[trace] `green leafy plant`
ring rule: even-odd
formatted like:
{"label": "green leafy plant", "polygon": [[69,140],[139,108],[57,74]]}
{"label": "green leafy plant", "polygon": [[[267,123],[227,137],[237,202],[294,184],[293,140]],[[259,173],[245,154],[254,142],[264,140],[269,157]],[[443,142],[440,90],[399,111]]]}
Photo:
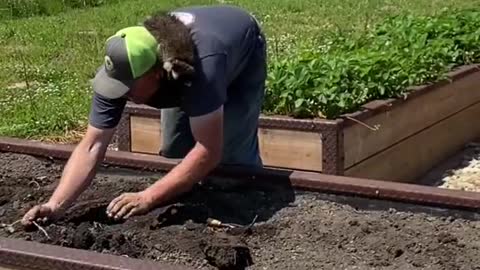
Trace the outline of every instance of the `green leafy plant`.
{"label": "green leafy plant", "polygon": [[433,16],[424,16],[402,15],[390,17],[362,35],[355,38],[339,34],[330,36],[323,47],[328,49],[316,49],[302,52],[290,57],[277,60],[270,64],[266,101],[263,109],[269,113],[288,115],[299,117],[316,117],[335,118],[342,114],[354,111],[367,102],[376,99],[399,97],[407,94],[409,86],[432,82],[443,78],[446,72],[459,65],[475,63],[480,59],[480,12],[476,10],[448,10]]}

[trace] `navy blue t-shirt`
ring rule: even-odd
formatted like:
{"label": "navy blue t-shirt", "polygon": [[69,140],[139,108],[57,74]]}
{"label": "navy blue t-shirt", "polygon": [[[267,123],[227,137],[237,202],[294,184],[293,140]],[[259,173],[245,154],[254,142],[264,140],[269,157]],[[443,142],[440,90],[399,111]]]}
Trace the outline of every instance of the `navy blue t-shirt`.
{"label": "navy blue t-shirt", "polygon": [[[158,92],[146,105],[161,109],[162,108],[181,107],[188,116],[199,116],[212,112],[225,103],[228,97],[228,86],[242,70],[248,58],[256,43],[258,32],[258,26],[256,20],[247,12],[237,7],[226,5],[218,6],[198,6],[178,9],[170,12],[175,15],[190,29],[193,41],[196,47],[196,60],[194,65],[196,73],[190,86],[182,86],[173,84]],[[123,98],[115,99],[109,99],[94,92],[90,113],[89,123],[98,128],[114,128],[118,124],[127,100]]]}

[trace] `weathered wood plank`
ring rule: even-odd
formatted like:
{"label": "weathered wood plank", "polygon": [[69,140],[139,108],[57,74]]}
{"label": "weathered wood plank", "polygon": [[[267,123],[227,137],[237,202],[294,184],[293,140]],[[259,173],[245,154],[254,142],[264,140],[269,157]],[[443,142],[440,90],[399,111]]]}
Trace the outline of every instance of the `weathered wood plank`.
{"label": "weathered wood plank", "polygon": [[460,112],[402,141],[358,164],[345,171],[345,176],[351,176],[368,178],[381,180],[396,181],[402,182],[407,180],[412,181],[423,175],[432,167],[457,151],[470,141],[474,140],[480,136],[480,126],[478,123],[480,112],[480,103],[476,103]]}
{"label": "weathered wood plank", "polygon": [[374,131],[360,124],[355,124],[345,128],[344,133],[344,153],[345,157],[344,168],[348,168],[406,138],[454,114],[479,101],[480,101],[480,72],[474,72],[460,79],[413,98],[391,109],[373,116],[367,119],[361,121],[370,126],[379,125],[379,130]]}

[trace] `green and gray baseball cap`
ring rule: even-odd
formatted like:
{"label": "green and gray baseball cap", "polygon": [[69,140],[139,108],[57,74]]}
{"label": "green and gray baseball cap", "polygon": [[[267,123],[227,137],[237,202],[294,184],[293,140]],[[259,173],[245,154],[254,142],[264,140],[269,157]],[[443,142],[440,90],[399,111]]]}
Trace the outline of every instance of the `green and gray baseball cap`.
{"label": "green and gray baseball cap", "polygon": [[146,28],[142,26],[132,26],[120,30],[106,40],[106,49],[105,62],[99,69],[93,81],[93,90],[103,96],[113,99],[119,98],[125,95],[130,89],[135,81],[152,68],[157,63],[157,48],[158,44],[156,40]]}

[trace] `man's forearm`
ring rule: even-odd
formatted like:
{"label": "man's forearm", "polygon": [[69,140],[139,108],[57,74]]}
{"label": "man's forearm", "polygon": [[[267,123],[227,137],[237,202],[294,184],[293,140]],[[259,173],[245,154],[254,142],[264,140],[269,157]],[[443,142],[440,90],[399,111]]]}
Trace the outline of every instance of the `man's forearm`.
{"label": "man's forearm", "polygon": [[74,150],[65,167],[59,184],[54,193],[51,197],[48,203],[56,208],[68,208],[90,184],[95,174],[95,168],[98,162],[99,157],[103,157],[103,155],[99,155],[99,151],[98,146],[89,147],[84,143],[80,143]]}
{"label": "man's forearm", "polygon": [[185,157],[183,160],[161,179],[144,191],[152,198],[155,205],[163,203],[182,193],[186,192],[191,189],[192,186],[199,181],[220,163],[220,153],[210,153],[198,143]]}

